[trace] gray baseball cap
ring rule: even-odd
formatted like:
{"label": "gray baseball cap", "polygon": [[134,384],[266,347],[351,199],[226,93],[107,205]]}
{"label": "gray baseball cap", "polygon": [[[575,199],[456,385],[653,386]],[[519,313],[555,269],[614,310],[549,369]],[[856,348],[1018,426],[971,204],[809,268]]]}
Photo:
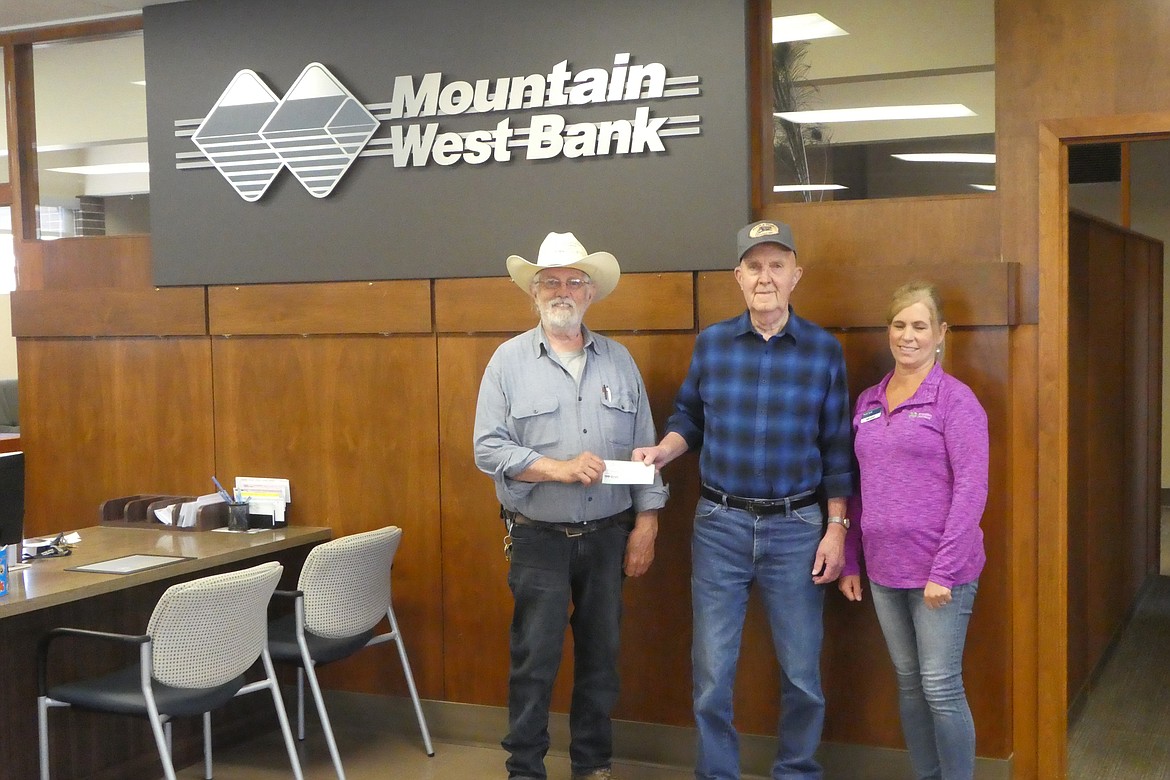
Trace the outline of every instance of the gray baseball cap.
{"label": "gray baseball cap", "polygon": [[763,243],[775,243],[795,253],[796,249],[790,226],[785,223],[765,220],[755,222],[744,227],[737,234],[738,257],[742,260],[743,255],[753,247]]}

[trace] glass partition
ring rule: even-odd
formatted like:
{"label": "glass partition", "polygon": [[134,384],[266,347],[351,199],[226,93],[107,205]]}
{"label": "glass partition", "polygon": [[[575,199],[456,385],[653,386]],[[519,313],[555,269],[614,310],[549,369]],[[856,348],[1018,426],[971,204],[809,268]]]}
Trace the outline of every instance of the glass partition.
{"label": "glass partition", "polygon": [[116,37],[47,43],[34,47],[33,60],[40,201],[38,205],[39,238],[47,239],[69,236],[91,236],[149,232],[147,134],[143,39],[140,32]]}
{"label": "glass partition", "polygon": [[837,200],[969,193],[994,189],[994,0],[875,0],[866,3],[853,0],[773,0],[772,112],[774,117],[773,160],[774,200]]}

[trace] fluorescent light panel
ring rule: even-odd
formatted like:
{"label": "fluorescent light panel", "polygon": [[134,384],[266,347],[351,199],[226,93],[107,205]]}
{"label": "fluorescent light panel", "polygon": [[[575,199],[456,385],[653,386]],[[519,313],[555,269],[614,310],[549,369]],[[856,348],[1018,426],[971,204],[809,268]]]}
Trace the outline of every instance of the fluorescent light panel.
{"label": "fluorescent light panel", "polygon": [[912,105],[867,107],[786,112],[777,112],[776,116],[798,124],[809,123],[823,123],[950,118],[977,116],[974,112],[962,104],[932,104],[930,105]]}
{"label": "fluorescent light panel", "polygon": [[996,191],[996,185],[978,184],[970,184],[971,187],[979,190],[988,191]]}
{"label": "fluorescent light panel", "polygon": [[893,157],[901,160],[915,162],[936,162],[992,164],[996,163],[996,155],[985,153],[910,153],[906,154],[894,154]]}
{"label": "fluorescent light panel", "polygon": [[812,40],[822,38],[849,35],[846,31],[817,13],[807,13],[773,18],[772,43]]}
{"label": "fluorescent light panel", "polygon": [[809,192],[838,190],[846,189],[846,186],[835,184],[812,184],[810,185],[777,185],[773,187],[773,192]]}
{"label": "fluorescent light panel", "polygon": [[145,162],[133,162],[131,163],[112,163],[92,165],[51,168],[49,170],[56,172],[85,175],[141,174],[149,173],[149,164]]}

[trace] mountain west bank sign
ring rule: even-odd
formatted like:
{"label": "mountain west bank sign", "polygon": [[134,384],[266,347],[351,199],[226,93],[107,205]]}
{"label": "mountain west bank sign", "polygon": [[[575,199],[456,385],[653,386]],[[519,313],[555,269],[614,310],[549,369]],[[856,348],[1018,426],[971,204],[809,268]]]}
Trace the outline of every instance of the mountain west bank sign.
{"label": "mountain west bank sign", "polygon": [[588,248],[612,251],[628,272],[730,267],[735,230],[750,218],[744,3],[719,0],[486,1],[468,6],[454,0],[355,0],[339,5],[317,0],[189,0],[144,9],[151,186],[152,244],[156,284],[221,284],[503,275],[503,258],[512,253],[532,256],[547,231],[573,231]]}
{"label": "mountain west bank sign", "polygon": [[[468,114],[500,114],[574,106],[617,104],[699,95],[699,76],[668,77],[664,63],[631,64],[629,53],[619,53],[610,69],[590,68],[574,74],[563,59],[546,73],[471,81],[445,79],[442,72],[427,73],[417,81],[410,75],[396,77],[390,101],[363,106],[323,64],[313,63],[305,68],[282,100],[251,70],[240,70],[193,134],[183,129],[187,122],[176,122],[176,136],[190,135],[200,154],[178,153],[177,168],[190,169],[213,165],[245,201],[259,200],[280,170],[286,167],[314,197],[330,195],[356,157],[388,157],[395,167],[486,163],[592,157],[666,152],[663,138],[701,133],[701,117],[694,115],[656,117],[646,105],[636,107],[631,118],[572,123],[559,113],[538,113],[516,124],[506,115],[491,127],[464,132],[442,132],[438,118]],[[391,123],[386,138],[372,139],[382,122]]]}

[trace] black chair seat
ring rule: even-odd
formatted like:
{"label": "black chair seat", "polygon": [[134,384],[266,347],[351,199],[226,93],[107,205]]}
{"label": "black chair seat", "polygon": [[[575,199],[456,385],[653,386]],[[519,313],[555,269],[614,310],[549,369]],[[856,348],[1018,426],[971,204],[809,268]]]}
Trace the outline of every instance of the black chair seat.
{"label": "black chair seat", "polygon": [[[68,703],[75,707],[93,711],[109,712],[146,717],[148,713],[141,687],[139,666],[133,666],[100,677],[52,686],[48,693],[50,698]],[[160,714],[172,717],[194,716],[221,707],[233,698],[246,682],[245,675],[241,675],[215,688],[199,689],[178,688],[152,680],[152,690]]]}
{"label": "black chair seat", "polygon": [[[305,629],[306,642],[312,659],[318,665],[323,665],[349,656],[366,645],[376,631],[372,629],[351,637],[335,638],[321,637]],[[302,666],[302,660],[296,638],[296,622],[295,615],[291,614],[270,622],[268,630],[268,646],[273,661]]]}

